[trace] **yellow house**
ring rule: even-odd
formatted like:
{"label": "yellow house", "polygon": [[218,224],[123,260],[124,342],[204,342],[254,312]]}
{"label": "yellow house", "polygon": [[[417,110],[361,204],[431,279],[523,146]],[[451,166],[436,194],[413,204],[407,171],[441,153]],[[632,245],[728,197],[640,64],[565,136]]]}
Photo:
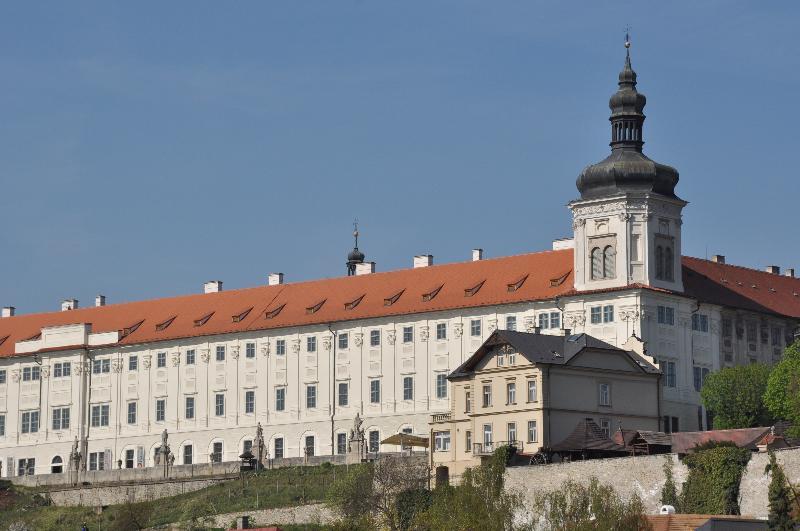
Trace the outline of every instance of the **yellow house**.
{"label": "yellow house", "polygon": [[661,413],[661,372],[644,352],[641,341],[633,337],[625,346],[628,350],[618,348],[585,334],[569,335],[549,335],[496,330],[465,363],[449,375],[451,412],[431,416],[431,445],[433,466],[447,466],[451,475],[460,475],[465,468],[479,464],[482,457],[489,455],[499,446],[512,443],[520,453],[531,455],[566,438],[580,421],[592,418],[609,438],[619,425],[627,429],[658,430]]}

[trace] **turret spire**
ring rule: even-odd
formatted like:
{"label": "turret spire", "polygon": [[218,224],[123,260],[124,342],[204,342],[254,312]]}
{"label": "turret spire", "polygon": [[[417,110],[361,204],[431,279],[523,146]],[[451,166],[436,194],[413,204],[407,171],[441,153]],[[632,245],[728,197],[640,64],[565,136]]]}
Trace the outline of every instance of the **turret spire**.
{"label": "turret spire", "polygon": [[356,274],[356,265],[364,262],[365,254],[358,249],[358,239],[359,235],[358,224],[358,219],[355,219],[353,223],[354,231],[353,229],[354,244],[354,248],[348,255],[346,264],[348,277]]}

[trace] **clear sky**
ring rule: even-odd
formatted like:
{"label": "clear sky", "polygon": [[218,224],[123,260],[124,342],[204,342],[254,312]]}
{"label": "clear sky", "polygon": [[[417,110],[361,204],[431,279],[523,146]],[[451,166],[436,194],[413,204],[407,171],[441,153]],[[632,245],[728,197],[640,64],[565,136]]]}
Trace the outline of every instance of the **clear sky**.
{"label": "clear sky", "polygon": [[645,153],[680,170],[679,196],[691,202],[684,211],[684,255],[726,254],[729,262],[761,268],[770,264],[800,267],[798,228],[800,88],[800,2],[711,1],[663,2],[403,1],[351,0],[227,2],[104,2],[2,2],[0,17],[0,305],[15,305],[20,313],[58,309],[61,299],[73,297],[90,306],[96,293],[105,293],[111,302],[199,292],[205,280],[222,279],[226,289],[263,284],[269,272],[283,271],[288,281],[343,275],[354,217],[361,221],[361,247],[381,271],[410,267],[414,254],[431,253],[437,263],[467,260],[473,247],[483,247],[489,257],[548,249],[552,239],[571,234],[571,219],[565,203],[576,197],[575,179],[584,166],[604,158],[609,150],[608,101],[623,63],[624,26],[632,26],[632,56],[641,91],[646,94]]}

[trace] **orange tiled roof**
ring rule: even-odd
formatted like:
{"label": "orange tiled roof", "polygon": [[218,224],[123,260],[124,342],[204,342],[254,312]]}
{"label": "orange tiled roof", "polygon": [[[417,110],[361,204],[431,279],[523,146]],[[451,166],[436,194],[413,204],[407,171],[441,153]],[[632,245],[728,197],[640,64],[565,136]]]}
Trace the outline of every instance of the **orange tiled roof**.
{"label": "orange tiled roof", "polygon": [[[567,249],[349,277],[344,277],[126,303],[68,311],[23,315],[0,319],[0,357],[13,355],[16,342],[37,337],[43,327],[82,323],[91,323],[93,333],[120,331],[122,345],[209,335],[316,324],[549,299],[574,293],[572,272],[573,250]],[[691,257],[683,257],[683,275],[686,295],[706,302],[800,318],[800,280],[736,266],[716,263]],[[637,284],[607,291],[635,288],[654,289]]]}
{"label": "orange tiled roof", "polygon": [[92,323],[91,333],[122,331],[121,345],[208,335],[316,324],[529,301],[551,299],[572,289],[572,250],[558,250],[349,277],[344,277],[151,300],[58,312],[23,315],[0,319],[0,356],[13,355],[16,341],[26,340],[40,333],[42,327],[82,323]]}
{"label": "orange tiled roof", "polygon": [[709,515],[687,514],[674,514],[670,515],[648,515],[647,518],[653,527],[653,531],[693,531],[711,520],[716,521],[730,521],[765,524],[765,521],[754,519],[753,517],[733,515]]}

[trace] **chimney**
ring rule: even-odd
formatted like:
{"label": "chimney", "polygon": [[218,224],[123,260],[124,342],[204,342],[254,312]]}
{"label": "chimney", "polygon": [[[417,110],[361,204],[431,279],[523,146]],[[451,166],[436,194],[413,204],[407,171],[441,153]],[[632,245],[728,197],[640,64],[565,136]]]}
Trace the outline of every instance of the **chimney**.
{"label": "chimney", "polygon": [[99,294],[95,297],[95,306],[98,307],[105,306],[106,304],[106,299],[105,295]]}
{"label": "chimney", "polygon": [[418,255],[414,257],[414,268],[428,267],[433,265],[433,255]]}
{"label": "chimney", "polygon": [[795,276],[795,269],[793,268],[787,268],[784,273],[785,276],[794,278]]}
{"label": "chimney", "polygon": [[204,293],[208,294],[209,293],[216,293],[222,291],[222,286],[223,282],[218,280],[214,281],[209,281],[204,284]]}
{"label": "chimney", "polygon": [[270,273],[268,276],[268,285],[272,286],[276,285],[280,285],[284,283],[284,273]]}
{"label": "chimney", "polygon": [[780,266],[775,265],[771,265],[766,267],[766,272],[777,275],[780,275]]}
{"label": "chimney", "polygon": [[571,329],[567,328],[565,328],[564,330],[563,328],[564,337],[568,337],[567,338],[571,336]]}
{"label": "chimney", "polygon": [[483,259],[483,249],[477,248],[472,250],[472,261],[479,261]]}
{"label": "chimney", "polygon": [[61,311],[68,311],[77,309],[79,306],[79,301],[76,299],[65,299],[61,304]]}
{"label": "chimney", "polygon": [[364,262],[356,264],[355,275],[365,275],[375,273],[375,262]]}
{"label": "chimney", "polygon": [[540,334],[541,332],[541,328],[539,326],[535,326],[534,329],[534,334]]}
{"label": "chimney", "polygon": [[250,529],[249,520],[249,516],[245,515],[236,518],[236,529]]}
{"label": "chimney", "polygon": [[15,314],[15,307],[11,306],[6,306],[8,307],[3,307],[0,311],[0,317],[13,317]]}
{"label": "chimney", "polygon": [[723,255],[713,255],[711,259],[711,261],[716,263],[725,264],[725,256]]}

